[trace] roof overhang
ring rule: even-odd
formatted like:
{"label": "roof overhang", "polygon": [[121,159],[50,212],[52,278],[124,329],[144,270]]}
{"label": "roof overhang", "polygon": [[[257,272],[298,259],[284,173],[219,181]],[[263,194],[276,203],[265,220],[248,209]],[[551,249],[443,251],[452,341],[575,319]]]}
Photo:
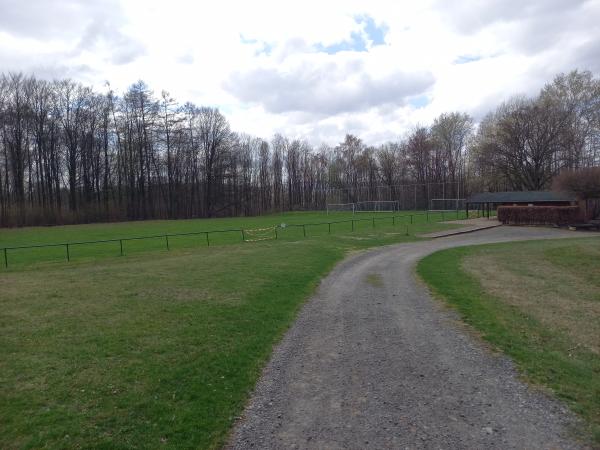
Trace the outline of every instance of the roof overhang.
{"label": "roof overhang", "polygon": [[550,203],[555,202],[560,203],[576,201],[576,197],[572,194],[564,192],[544,191],[509,191],[507,192],[488,192],[475,194],[468,198],[466,202],[471,204],[476,203]]}

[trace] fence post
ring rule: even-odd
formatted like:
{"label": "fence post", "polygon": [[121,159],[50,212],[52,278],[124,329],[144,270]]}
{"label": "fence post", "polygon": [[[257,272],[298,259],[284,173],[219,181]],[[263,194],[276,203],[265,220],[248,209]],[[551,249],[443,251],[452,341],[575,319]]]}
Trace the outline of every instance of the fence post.
{"label": "fence post", "polygon": [[169,251],[170,249],[169,244],[168,235],[165,235],[166,245],[167,250]]}
{"label": "fence post", "polygon": [[69,249],[69,245],[67,242],[66,247],[66,249],[67,261],[70,262],[70,254]]}
{"label": "fence post", "polygon": [[209,238],[209,234],[210,233],[206,232],[205,231],[206,237],[207,246],[210,246]]}
{"label": "fence post", "polygon": [[123,240],[121,239],[119,240],[120,244],[120,256],[123,256]]}
{"label": "fence post", "polygon": [[302,225],[303,229],[303,236],[306,237],[306,228],[305,224]]}
{"label": "fence post", "polygon": [[4,257],[5,267],[8,268],[8,263],[7,252],[7,248],[4,248]]}

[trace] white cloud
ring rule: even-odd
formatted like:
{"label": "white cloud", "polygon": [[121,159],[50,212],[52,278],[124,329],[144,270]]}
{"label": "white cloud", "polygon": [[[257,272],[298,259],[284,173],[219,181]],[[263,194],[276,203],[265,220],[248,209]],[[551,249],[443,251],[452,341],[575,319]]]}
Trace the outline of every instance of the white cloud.
{"label": "white cloud", "polygon": [[430,73],[407,73],[400,71],[387,72],[383,70],[373,71],[366,62],[346,52],[342,55],[309,54],[296,64],[253,69],[245,72],[236,72],[225,83],[226,88],[242,101],[263,105],[268,112],[277,113],[296,111],[307,112],[322,118],[342,113],[365,111],[371,108],[386,105],[393,105],[400,107],[406,104],[407,97],[420,94],[432,84],[434,80]]}
{"label": "white cloud", "polygon": [[[441,0],[414,2],[340,0],[291,2],[270,0],[209,2],[146,0],[77,0],[33,1],[0,0],[0,64],[3,70],[34,71],[42,77],[70,77],[101,88],[107,79],[115,89],[123,89],[141,77],[157,92],[165,88],[181,102],[190,101],[219,107],[226,113],[234,129],[267,137],[276,132],[334,145],[347,132],[356,132],[368,143],[374,144],[399,136],[418,123],[428,123],[442,111],[463,110],[478,117],[512,95],[533,93],[558,72],[576,68],[600,71],[600,0],[502,0],[449,2]],[[376,45],[369,35],[365,18],[385,33],[384,45]]]}

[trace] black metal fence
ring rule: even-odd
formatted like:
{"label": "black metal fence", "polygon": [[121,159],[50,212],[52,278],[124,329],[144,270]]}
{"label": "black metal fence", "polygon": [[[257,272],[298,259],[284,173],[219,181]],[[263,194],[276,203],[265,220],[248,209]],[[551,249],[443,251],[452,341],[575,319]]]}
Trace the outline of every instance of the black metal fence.
{"label": "black metal fence", "polygon": [[[119,256],[124,256],[124,242],[156,239],[164,240],[165,249],[170,250],[169,238],[189,236],[204,236],[206,246],[211,246],[210,236],[214,234],[231,233],[239,233],[240,241],[245,241],[245,229],[241,228],[228,229],[177,233],[170,233],[153,235],[118,238],[89,241],[81,241],[5,247],[0,250],[3,255],[5,269],[9,267],[9,255],[20,250],[50,248],[64,248],[64,255],[67,262],[71,262],[71,251],[74,247],[87,245],[109,243],[119,243]],[[465,213],[461,211],[448,211],[432,212],[428,212],[397,215],[375,216],[368,218],[356,218],[333,221],[313,223],[278,225],[274,226],[274,238],[278,240],[281,230],[288,228],[302,228],[303,237],[307,237],[307,228],[327,225],[327,233],[332,234],[332,226],[345,223],[351,224],[351,232],[355,231],[357,223],[370,222],[374,229],[378,221],[389,221],[393,227],[399,224],[403,219],[406,225],[411,225],[415,223],[417,217],[425,217],[425,222],[438,221],[443,221],[447,219],[460,219]]]}

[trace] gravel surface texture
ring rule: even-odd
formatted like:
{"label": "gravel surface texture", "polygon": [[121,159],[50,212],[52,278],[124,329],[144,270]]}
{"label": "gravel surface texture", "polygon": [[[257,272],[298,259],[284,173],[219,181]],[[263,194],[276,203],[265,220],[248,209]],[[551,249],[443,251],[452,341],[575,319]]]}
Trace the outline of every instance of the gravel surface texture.
{"label": "gravel surface texture", "polygon": [[463,449],[563,449],[580,448],[568,433],[576,419],[562,404],[519,380],[516,370],[508,358],[492,352],[461,325],[456,314],[433,299],[424,285],[415,278],[414,267],[417,261],[426,255],[444,248],[505,241],[583,236],[578,233],[542,228],[501,227],[439,239],[384,247],[350,257],[338,265],[323,281],[315,294],[302,309],[297,320],[276,348],[243,414],[234,428],[228,446],[232,449],[383,449],[424,448]]}

